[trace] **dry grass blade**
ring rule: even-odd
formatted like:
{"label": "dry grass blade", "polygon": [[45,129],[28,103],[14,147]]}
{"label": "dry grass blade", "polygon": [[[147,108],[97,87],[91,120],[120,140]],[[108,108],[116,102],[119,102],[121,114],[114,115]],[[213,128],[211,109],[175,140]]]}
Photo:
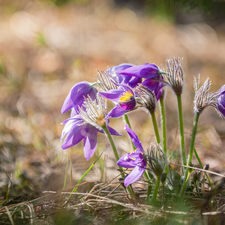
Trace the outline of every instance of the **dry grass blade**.
{"label": "dry grass blade", "polygon": [[11,214],[7,206],[4,207],[7,213],[9,218],[12,225],[14,225],[14,222]]}

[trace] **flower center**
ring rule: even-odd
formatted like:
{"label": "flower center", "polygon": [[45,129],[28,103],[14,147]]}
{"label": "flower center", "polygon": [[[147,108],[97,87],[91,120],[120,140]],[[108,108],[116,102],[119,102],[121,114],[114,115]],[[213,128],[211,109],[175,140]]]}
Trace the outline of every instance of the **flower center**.
{"label": "flower center", "polygon": [[96,118],[96,122],[99,126],[103,127],[102,126],[106,124],[106,119],[105,121],[104,116],[98,116],[100,117]]}
{"label": "flower center", "polygon": [[124,93],[123,94],[120,98],[119,101],[126,102],[133,100],[134,98],[133,94],[129,91],[128,91]]}

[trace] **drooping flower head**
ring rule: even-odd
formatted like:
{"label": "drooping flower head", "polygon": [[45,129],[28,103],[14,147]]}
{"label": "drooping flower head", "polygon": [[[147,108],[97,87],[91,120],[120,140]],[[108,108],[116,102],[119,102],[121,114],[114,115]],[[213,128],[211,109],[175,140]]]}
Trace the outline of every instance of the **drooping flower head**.
{"label": "drooping flower head", "polygon": [[148,156],[146,158],[148,164],[148,168],[156,177],[160,177],[163,173],[164,169],[166,165],[166,158],[165,154],[162,149],[160,145],[156,143],[151,143],[149,148],[148,151]]}
{"label": "drooping flower head", "polygon": [[124,129],[127,131],[132,141],[136,148],[137,148],[135,152],[131,153],[128,153],[123,156],[118,160],[117,165],[121,167],[128,168],[133,168],[133,169],[128,176],[127,175],[124,181],[124,185],[127,187],[132,183],[136,182],[141,177],[145,170],[146,166],[146,161],[144,157],[144,150],[140,141],[136,134],[130,129],[128,125],[126,125]]}
{"label": "drooping flower head", "polygon": [[83,104],[79,109],[76,115],[70,118],[63,122],[65,126],[62,132],[61,139],[65,138],[62,145],[62,149],[67,149],[75,145],[84,139],[84,155],[87,161],[92,157],[94,153],[97,146],[97,132],[104,132],[102,126],[107,125],[109,132],[113,135],[119,135],[115,130],[108,126],[108,121],[109,120],[105,119],[106,115],[106,104],[104,100],[97,94],[94,102],[89,95],[86,99]]}
{"label": "drooping flower head", "polygon": [[211,82],[208,77],[206,80],[200,88],[199,89],[200,80],[200,76],[199,74],[198,78],[194,77],[194,87],[195,91],[194,104],[194,112],[199,114],[208,106],[213,106],[217,111],[220,116],[225,117],[225,112],[223,107],[224,103],[224,96],[225,86],[221,86],[223,87],[219,90],[215,92],[210,92]]}
{"label": "drooping flower head", "polygon": [[136,101],[141,105],[139,106],[144,107],[151,113],[155,112],[156,106],[156,97],[154,93],[149,89],[145,86],[142,85],[142,84],[137,87],[136,86],[135,92],[139,98],[140,100]]}
{"label": "drooping flower head", "polygon": [[172,89],[176,95],[178,95],[182,94],[183,90],[184,82],[184,75],[182,65],[182,60],[184,59],[177,57],[178,58],[173,57],[173,58],[166,60],[167,72],[166,70],[165,76],[168,82],[168,84]]}
{"label": "drooping flower head", "polygon": [[91,99],[94,100],[96,99],[97,89],[89,83],[85,81],[84,81],[76,84],[72,87],[63,104],[61,111],[61,113],[64,113],[72,109],[71,116],[72,116],[76,115],[78,110],[82,105],[84,103],[85,97],[90,96]]}

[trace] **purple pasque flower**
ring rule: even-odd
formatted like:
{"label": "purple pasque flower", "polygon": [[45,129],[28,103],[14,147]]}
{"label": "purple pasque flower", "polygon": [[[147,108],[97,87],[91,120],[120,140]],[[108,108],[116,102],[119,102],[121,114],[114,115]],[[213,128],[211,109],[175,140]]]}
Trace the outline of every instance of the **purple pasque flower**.
{"label": "purple pasque flower", "polygon": [[123,70],[118,71],[118,73],[129,76],[131,76],[139,78],[145,78],[145,79],[142,83],[142,85],[146,86],[149,89],[154,92],[155,95],[157,100],[160,98],[163,90],[164,83],[162,82],[160,82],[160,80],[163,81],[163,77],[164,76],[160,75],[160,71],[158,67],[154,64],[144,63],[146,64],[134,66]]}
{"label": "purple pasque flower", "polygon": [[224,118],[225,116],[225,85],[224,85],[220,88],[219,93],[217,100],[217,108],[219,112],[223,115]]}
{"label": "purple pasque flower", "polygon": [[90,96],[91,99],[94,100],[96,99],[97,89],[89,83],[85,81],[83,81],[74,85],[71,89],[65,100],[61,109],[61,113],[64,113],[71,109],[72,109],[71,114],[71,116],[73,116],[77,115],[77,111],[82,105],[85,99],[84,97]]}
{"label": "purple pasque flower", "polygon": [[127,69],[130,68],[134,67],[134,65],[126,63],[124,63],[110,68],[106,70],[106,74],[107,72],[117,83],[121,84],[125,84],[131,87],[132,88],[137,87],[135,86],[139,85],[137,84],[142,82],[142,78],[140,77],[131,76],[123,74],[122,74],[118,71],[122,71]]}
{"label": "purple pasque flower", "polygon": [[147,163],[144,156],[144,151],[141,143],[139,139],[135,133],[131,130],[127,124],[126,125],[124,129],[128,132],[128,133],[131,138],[132,141],[136,148],[137,148],[135,152],[131,153],[128,153],[123,156],[118,160],[117,165],[121,167],[128,168],[134,168],[130,173],[125,179],[124,181],[124,185],[127,187],[132,183],[136,182],[143,174],[146,168],[147,164]]}
{"label": "purple pasque flower", "polygon": [[146,64],[140,65],[139,65],[127,68],[122,70],[118,70],[117,73],[124,75],[137,77],[139,78],[143,78],[148,79],[157,78],[159,74],[160,71],[158,67],[154,64],[144,63]]}
{"label": "purple pasque flower", "polygon": [[132,89],[126,85],[124,85],[120,84],[118,89],[113,89],[106,92],[99,92],[99,95],[103,97],[113,101],[117,103],[116,104],[114,108],[109,112],[106,118],[112,117],[114,118],[119,117],[123,115],[127,112],[133,110],[136,106],[136,102],[135,95]]}
{"label": "purple pasque flower", "polygon": [[104,131],[102,127],[106,125],[111,135],[120,135],[113,128],[109,127],[108,122],[105,118],[106,114],[106,105],[102,98],[98,94],[93,102],[90,96],[86,97],[82,107],[80,107],[76,115],[70,118],[63,122],[65,126],[62,132],[61,139],[62,140],[64,139],[62,146],[62,149],[67,149],[75,145],[83,140],[84,145],[83,148],[85,157],[87,161],[92,157],[96,149],[97,143],[97,133],[99,132],[103,133]]}

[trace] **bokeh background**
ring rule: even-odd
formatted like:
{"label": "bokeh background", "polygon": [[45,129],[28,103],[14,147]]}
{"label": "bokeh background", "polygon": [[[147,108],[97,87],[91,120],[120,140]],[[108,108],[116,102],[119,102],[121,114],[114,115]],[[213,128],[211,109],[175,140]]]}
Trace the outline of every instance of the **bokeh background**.
{"label": "bokeh background", "polygon": [[[1,199],[4,199],[10,179],[12,183],[11,188],[11,194],[15,196],[19,193],[38,195],[45,190],[62,190],[68,152],[61,149],[60,137],[63,126],[59,124],[69,117],[69,112],[61,115],[60,110],[64,100],[72,86],[78,82],[85,80],[91,82],[95,81],[96,70],[104,70],[109,67],[123,63],[142,64],[147,62],[165,66],[165,60],[175,56],[183,57],[183,66],[185,74],[185,87],[183,97],[183,105],[186,142],[186,149],[188,150],[193,120],[193,76],[201,75],[201,84],[209,76],[213,84],[210,91],[217,91],[225,82],[225,1],[180,1],[114,0],[24,0],[17,1],[8,0],[0,0],[0,164],[0,181]],[[212,170],[223,173],[225,164],[224,157],[225,131],[225,121],[218,116],[214,109],[208,107],[200,117],[196,146],[203,164],[209,163]],[[69,180],[67,186],[73,186],[84,172],[104,149],[108,148],[100,161],[89,174],[86,180],[95,182],[110,180],[118,174],[113,156],[105,136],[99,133],[99,144],[95,156],[87,163],[83,157],[82,142],[70,150],[72,164],[73,178],[72,184]],[[168,149],[175,158],[174,162],[179,163],[179,136],[176,99],[173,93],[167,89],[166,100],[168,139]],[[130,119],[133,130],[137,133],[146,149],[151,141],[155,140],[149,116],[146,112],[139,110],[128,115]],[[123,120],[114,118],[109,124],[124,136],[114,138],[120,154],[130,150],[129,140],[123,129]],[[157,116],[160,127],[160,116],[157,110]],[[113,106],[109,103],[109,109]]]}

